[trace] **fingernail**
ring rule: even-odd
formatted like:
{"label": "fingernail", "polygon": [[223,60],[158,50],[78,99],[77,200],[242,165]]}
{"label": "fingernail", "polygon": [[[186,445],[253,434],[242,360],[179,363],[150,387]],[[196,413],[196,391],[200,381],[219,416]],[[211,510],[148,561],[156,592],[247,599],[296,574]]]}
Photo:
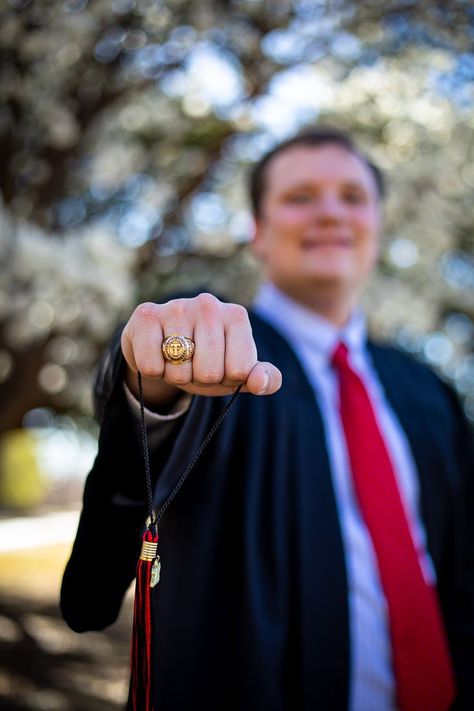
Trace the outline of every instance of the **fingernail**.
{"label": "fingernail", "polygon": [[267,390],[269,383],[269,378],[268,373],[266,370],[264,373],[264,379],[263,384],[260,390],[259,389],[259,394],[264,394]]}

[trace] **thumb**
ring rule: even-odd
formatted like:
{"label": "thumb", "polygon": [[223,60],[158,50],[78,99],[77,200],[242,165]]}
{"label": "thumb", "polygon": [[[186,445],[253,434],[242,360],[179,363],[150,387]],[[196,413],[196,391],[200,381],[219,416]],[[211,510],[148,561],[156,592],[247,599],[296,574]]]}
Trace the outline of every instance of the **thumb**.
{"label": "thumb", "polygon": [[251,393],[257,395],[269,395],[274,393],[281,387],[282,381],[282,374],[274,365],[268,362],[257,362],[251,371],[246,382],[246,390]]}

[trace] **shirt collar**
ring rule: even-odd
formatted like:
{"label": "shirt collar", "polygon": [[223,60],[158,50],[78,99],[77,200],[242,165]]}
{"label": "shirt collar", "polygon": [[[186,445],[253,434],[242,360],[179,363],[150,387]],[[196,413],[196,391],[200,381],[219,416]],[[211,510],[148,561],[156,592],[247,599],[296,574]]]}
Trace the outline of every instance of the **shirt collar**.
{"label": "shirt collar", "polygon": [[253,302],[253,310],[268,322],[290,341],[297,354],[302,346],[310,346],[315,354],[327,361],[330,357],[338,342],[342,340],[347,346],[350,353],[354,356],[364,349],[367,337],[367,331],[365,315],[359,310],[354,311],[349,320],[343,327],[339,328],[320,315],[291,298],[270,282],[265,282],[260,287]]}

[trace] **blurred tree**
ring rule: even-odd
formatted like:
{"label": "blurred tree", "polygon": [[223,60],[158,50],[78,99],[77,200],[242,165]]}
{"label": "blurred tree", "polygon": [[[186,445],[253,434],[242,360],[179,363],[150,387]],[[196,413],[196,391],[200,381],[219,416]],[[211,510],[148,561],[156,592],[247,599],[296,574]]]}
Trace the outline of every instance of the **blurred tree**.
{"label": "blurred tree", "polygon": [[[245,248],[252,226],[245,206],[243,177],[250,162],[277,139],[310,122],[330,122],[352,131],[388,172],[393,189],[387,210],[387,233],[380,270],[368,299],[376,331],[389,334],[442,369],[466,395],[474,383],[474,358],[470,353],[473,338],[474,282],[472,189],[474,185],[474,52],[474,10],[462,0],[412,2],[405,0],[351,2],[347,0],[71,0],[55,1],[4,0],[0,16],[0,222],[0,254],[5,265],[0,280],[0,430],[21,426],[25,413],[40,406],[87,412],[90,369],[115,323],[141,298],[154,298],[170,287],[209,283],[230,296],[248,299],[257,273]],[[473,395],[466,405],[474,413]]]}

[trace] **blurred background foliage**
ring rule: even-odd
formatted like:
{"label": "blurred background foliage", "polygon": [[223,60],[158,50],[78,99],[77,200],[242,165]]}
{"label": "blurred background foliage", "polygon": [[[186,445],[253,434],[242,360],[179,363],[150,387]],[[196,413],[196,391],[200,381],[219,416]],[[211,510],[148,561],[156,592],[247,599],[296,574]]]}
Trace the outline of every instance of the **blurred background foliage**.
{"label": "blurred background foliage", "polygon": [[467,413],[474,418],[474,209],[474,6],[466,0],[371,0],[43,0],[0,0],[0,259],[0,430],[5,433],[3,463],[7,470],[20,466],[10,452],[16,429],[29,428],[37,446],[38,428],[59,434],[63,466],[70,472],[94,453],[90,387],[92,369],[113,328],[143,299],[156,299],[171,289],[209,285],[227,297],[249,302],[260,273],[246,248],[252,225],[245,197],[245,176],[251,162],[276,141],[307,125],[330,124],[349,130],[387,173],[389,188],[381,263],[366,299],[374,332],[393,339],[442,371],[463,396]]}

